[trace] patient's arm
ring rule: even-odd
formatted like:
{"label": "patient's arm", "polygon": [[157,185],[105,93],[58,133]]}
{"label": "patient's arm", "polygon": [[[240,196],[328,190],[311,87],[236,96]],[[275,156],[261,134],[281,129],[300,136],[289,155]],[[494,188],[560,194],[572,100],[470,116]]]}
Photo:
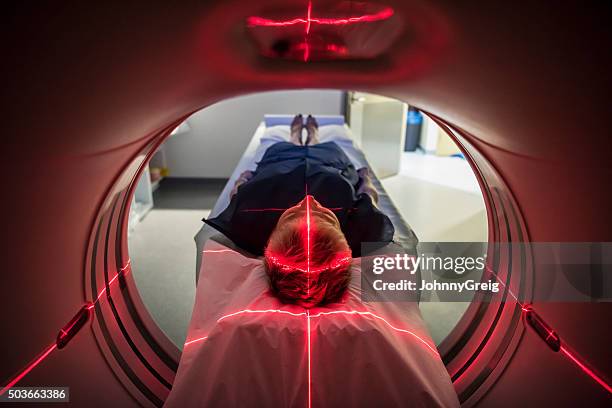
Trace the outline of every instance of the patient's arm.
{"label": "patient's arm", "polygon": [[359,189],[358,187],[357,194],[364,193],[370,196],[374,205],[378,205],[378,194],[372,182],[371,177],[370,171],[367,167],[363,167],[357,171],[360,178]]}
{"label": "patient's arm", "polygon": [[247,182],[253,177],[254,173],[251,171],[245,171],[240,174],[240,175],[235,182],[234,186],[230,194],[230,197],[233,197],[236,193],[238,188],[243,184]]}

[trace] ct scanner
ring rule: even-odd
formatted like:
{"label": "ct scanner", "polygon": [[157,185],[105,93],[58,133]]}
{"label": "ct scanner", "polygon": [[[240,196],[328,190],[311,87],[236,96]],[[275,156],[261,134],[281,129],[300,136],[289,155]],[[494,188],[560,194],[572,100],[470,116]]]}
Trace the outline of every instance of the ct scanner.
{"label": "ct scanner", "polygon": [[[303,0],[222,1],[131,4],[88,3],[18,6],[4,14],[8,48],[4,53],[5,135],[2,149],[4,177],[10,188],[1,203],[4,216],[2,294],[2,360],[0,375],[3,386],[18,376],[18,385],[69,386],[74,406],[160,406],[170,389],[180,353],[148,316],[129,274],[126,227],[130,194],[146,160],[174,127],[196,110],[228,97],[266,90],[305,88],[357,89],[398,98],[424,110],[457,141],[474,168],[485,197],[491,242],[555,242],[612,241],[610,141],[608,127],[610,77],[608,12],[597,4],[431,1],[386,0],[383,5],[393,10],[393,22],[369,31],[339,28],[321,36],[312,58],[293,58],[300,49],[292,39],[279,43],[283,27],[269,31],[246,25],[247,16],[297,18],[308,2]],[[460,398],[465,406],[602,406],[611,404],[612,346],[612,306],[608,303],[533,303],[534,319],[551,327],[577,360],[551,349],[520,305],[508,298],[506,303],[475,302],[439,349]],[[498,252],[493,266],[501,278],[526,300],[540,281],[527,251]],[[312,0],[307,16],[334,6],[338,1]],[[327,37],[343,43],[343,56],[325,47]],[[383,7],[371,1],[363,9]]]}

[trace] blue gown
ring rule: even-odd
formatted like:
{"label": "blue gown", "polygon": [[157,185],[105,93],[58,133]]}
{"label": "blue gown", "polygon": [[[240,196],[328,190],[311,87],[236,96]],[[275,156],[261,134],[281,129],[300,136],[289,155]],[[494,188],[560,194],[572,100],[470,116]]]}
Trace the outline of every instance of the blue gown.
{"label": "blue gown", "polygon": [[340,222],[341,228],[352,251],[353,257],[361,256],[361,244],[365,242],[377,242],[382,246],[392,241],[394,233],[394,228],[389,218],[376,208],[367,194],[356,194],[360,180],[355,168],[341,148],[333,142],[322,143],[311,146],[298,146],[288,142],[279,142],[267,149],[251,179],[239,187],[226,209],[216,217],[203,221],[224,234],[238,246],[254,255],[262,255],[270,235],[284,210],[295,205],[304,198],[306,193],[310,194],[324,206],[333,210]]}

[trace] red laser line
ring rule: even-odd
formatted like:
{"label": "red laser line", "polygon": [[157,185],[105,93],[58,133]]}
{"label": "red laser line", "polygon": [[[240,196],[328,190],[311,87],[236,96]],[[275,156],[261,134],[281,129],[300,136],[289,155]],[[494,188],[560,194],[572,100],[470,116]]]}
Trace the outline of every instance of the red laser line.
{"label": "red laser line", "polygon": [[[47,357],[51,352],[57,348],[57,342],[54,342],[53,344],[46,348],[42,355],[35,360],[30,364],[0,391],[0,395],[4,394],[7,390],[11,388],[31,371]],[[99,293],[94,302],[92,302],[87,306],[87,310],[91,310],[107,290],[118,278],[120,274],[126,275],[129,271],[131,261],[129,259],[125,266],[118,271],[117,273]],[[67,330],[69,331],[79,320],[75,320]],[[67,332],[62,328],[60,332],[67,336]]]}
{"label": "red laser line", "polygon": [[[263,314],[272,313],[285,314],[290,315],[295,317],[298,316],[306,316],[306,312],[296,313],[278,309],[254,310],[249,309],[246,309],[225,315],[221,317],[217,320],[217,324],[224,320],[229,318],[243,314]],[[187,342],[183,345],[185,346],[204,340],[208,339],[208,336],[204,336]]]}
{"label": "red laser line", "polygon": [[[591,370],[574,355],[565,347],[561,346],[560,351],[580,368],[581,370],[592,378],[611,394],[612,392],[612,387]],[[507,288],[508,292],[516,301],[520,306],[522,311],[525,313],[531,310],[534,310],[532,306],[526,306],[518,300],[517,296],[513,293],[510,287],[506,287],[502,280],[498,277],[496,273],[488,267],[485,267],[497,280],[504,288]],[[551,329],[548,333],[548,335],[545,340],[546,341],[552,336],[556,333]]]}
{"label": "red laser line", "polygon": [[247,25],[251,27],[258,26],[289,26],[302,23],[307,23],[306,19],[301,18],[297,18],[290,20],[280,21],[276,21],[256,16],[252,16],[247,18]]}
{"label": "red laser line", "polygon": [[244,314],[265,314],[269,313],[278,314],[283,314],[295,317],[305,316],[309,318],[316,318],[324,316],[339,314],[362,316],[368,316],[379,320],[385,323],[389,327],[395,331],[405,333],[412,336],[422,343],[437,356],[439,355],[435,347],[431,345],[425,340],[415,333],[409,330],[400,328],[393,325],[384,318],[374,313],[367,311],[345,310],[322,312],[312,315],[307,308],[306,311],[297,313],[279,309],[268,309],[262,310],[244,309],[223,316],[218,319],[217,323],[232,317]]}
{"label": "red laser line", "polygon": [[541,335],[538,328],[531,324],[530,325],[547,344],[555,351],[560,351],[580,368],[583,372],[591,377],[605,389],[612,394],[612,387],[587,366],[583,359],[576,354],[578,353],[573,353],[566,347],[560,345],[558,349],[551,347],[548,341],[551,337],[556,338],[557,342],[559,342],[559,337],[557,333],[544,322],[542,318],[537,315],[532,305],[527,306],[521,306],[523,312],[526,313],[530,312],[535,314],[538,319],[540,328],[546,330],[547,334],[546,339]]}
{"label": "red laser line", "polygon": [[565,347],[561,345],[560,351],[573,362],[585,373],[589,376],[599,384],[607,391],[612,394],[612,386],[608,384],[600,377],[596,374],[583,362],[581,362],[579,357],[571,352]]}
{"label": "red laser line", "polygon": [[[304,52],[303,61],[306,62],[309,60],[310,52],[310,46],[308,42],[308,36],[310,31],[311,23],[312,2],[313,1],[309,0],[307,10],[307,21],[305,30],[306,34],[304,41],[304,45],[305,47]],[[307,290],[309,294],[309,285]]]}
{"label": "red laser line", "polygon": [[492,269],[485,265],[485,269],[493,275],[498,282],[502,285],[515,300],[519,305],[523,311],[527,311],[528,310],[524,305],[523,303],[519,301],[517,296],[512,292],[511,288],[504,283]]}
{"label": "red laser line", "polygon": [[48,346],[40,356],[27,366],[11,381],[0,391],[0,396],[2,395],[16,384],[39,364],[45,359],[46,359],[49,354],[57,348],[57,344],[53,343],[52,345]]}
{"label": "red laser line", "polygon": [[185,347],[191,344],[205,340],[209,337],[208,336],[204,336],[193,340],[187,341],[185,344],[184,342],[184,347]]}
{"label": "red laser line", "polygon": [[313,24],[311,23],[322,25],[344,25],[363,22],[372,22],[385,20],[394,15],[394,9],[387,7],[379,12],[372,14],[368,14],[359,16],[343,18],[320,18],[314,17],[300,18],[296,18],[288,20],[276,20],[268,19],[257,16],[251,16],[247,18],[247,25],[251,27],[260,26],[276,27],[285,26],[290,26],[298,24]]}
{"label": "red laser line", "polygon": [[228,318],[243,314],[251,314],[272,313],[285,314],[293,316],[305,316],[306,312],[295,313],[284,310],[276,309],[256,310],[248,309],[244,309],[239,311],[225,315],[217,320],[218,323]]}
{"label": "red laser line", "polygon": [[323,25],[344,25],[353,23],[366,22],[373,22],[378,21],[385,20],[391,17],[394,13],[393,9],[388,7],[377,13],[368,15],[364,15],[355,17],[341,18],[316,18],[310,19],[315,23]]}
{"label": "red laser line", "polygon": [[128,260],[128,261],[124,267],[120,269],[114,277],[108,283],[99,293],[94,302],[92,302],[94,306],[97,302],[98,302],[104,293],[106,293],[107,287],[108,287],[110,291],[110,286],[116,281],[120,274],[128,275],[126,271],[129,266],[130,266],[131,260]]}
{"label": "red laser line", "polygon": [[310,311],[308,310],[306,311],[307,325],[307,354],[308,376],[308,408],[312,408],[312,385],[311,362],[311,332]]}
{"label": "red laser line", "polygon": [[415,333],[409,330],[403,329],[396,327],[390,323],[384,318],[371,312],[367,311],[331,311],[329,312],[321,312],[311,317],[318,317],[326,315],[340,314],[344,314],[365,316],[369,316],[382,321],[389,327],[394,330],[398,332],[406,333],[412,336],[422,343],[437,356],[439,356],[437,349]]}
{"label": "red laser line", "polygon": [[[307,291],[308,297],[310,290],[310,275],[311,271],[310,270],[311,256],[310,252],[311,248],[311,230],[310,207],[310,202],[311,196],[306,195],[306,214],[307,236],[307,249],[306,247],[307,255],[306,265],[307,273]],[[306,193],[307,191],[307,184],[306,186]]]}
{"label": "red laser line", "polygon": [[291,271],[295,270],[309,274],[314,274],[319,273],[325,271],[329,269],[333,269],[338,268],[342,266],[348,266],[352,260],[352,257],[348,255],[343,257],[339,257],[335,259],[331,262],[318,268],[304,268],[299,264],[290,263],[280,259],[283,258],[277,256],[269,251],[266,254],[267,260],[271,262],[277,266],[285,271]]}
{"label": "red laser line", "polygon": [[310,0],[309,0],[307,10],[307,15],[306,34],[308,35],[310,31],[311,23],[312,2],[311,0]]}

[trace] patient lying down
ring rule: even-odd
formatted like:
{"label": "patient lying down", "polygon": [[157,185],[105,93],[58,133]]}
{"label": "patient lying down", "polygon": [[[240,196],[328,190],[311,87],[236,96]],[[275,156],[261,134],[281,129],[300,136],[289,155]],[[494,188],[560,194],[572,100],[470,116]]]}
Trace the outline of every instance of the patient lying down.
{"label": "patient lying down", "polygon": [[[346,288],[349,276],[348,271],[352,256],[360,256],[362,242],[378,242],[382,245],[392,241],[394,230],[391,220],[377,209],[378,196],[372,184],[368,167],[357,169],[339,146],[335,142],[320,143],[317,121],[309,115],[303,125],[303,116],[298,115],[293,119],[289,141],[279,142],[268,148],[254,172],[244,172],[235,183],[230,204],[219,216],[204,221],[222,232],[240,247],[256,255],[263,255],[273,291],[281,300],[307,307],[337,301]],[[302,142],[302,128],[307,130],[306,140]]]}
{"label": "patient lying down", "polygon": [[[415,302],[393,302],[365,303],[361,302],[359,261],[361,241],[389,243],[394,235],[391,223],[376,207],[376,196],[361,189],[367,183],[337,146],[311,145],[317,136],[312,130],[306,144],[278,143],[267,150],[256,171],[238,186],[228,208],[216,218],[206,221],[233,240],[237,245],[262,258],[247,256],[210,240],[205,246],[195,304],[184,349],[172,390],[166,402],[169,407],[213,406],[224,407],[356,407],[386,406],[458,407],[458,402],[447,372],[428,333]],[[301,117],[293,121],[297,130]]]}

